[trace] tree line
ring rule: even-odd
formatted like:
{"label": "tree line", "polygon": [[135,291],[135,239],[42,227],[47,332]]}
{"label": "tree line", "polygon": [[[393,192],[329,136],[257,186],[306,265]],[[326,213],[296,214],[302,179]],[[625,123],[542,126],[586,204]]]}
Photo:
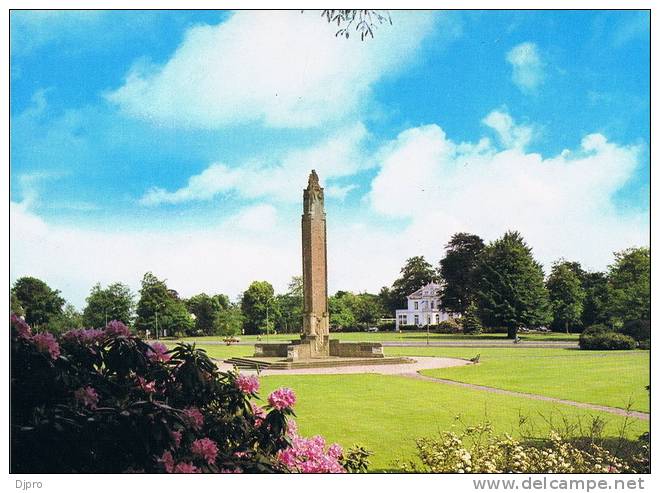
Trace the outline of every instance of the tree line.
{"label": "tree line", "polygon": [[[436,268],[422,256],[408,258],[396,280],[377,294],[340,291],[329,297],[330,324],[334,330],[359,329],[378,324],[381,319],[392,317],[397,309],[406,307],[408,295],[430,282],[439,283],[441,309],[460,316],[471,331],[479,331],[482,327],[505,329],[512,339],[521,328],[549,327],[556,331],[577,332],[599,323],[617,329],[629,321],[650,320],[650,248],[630,248],[614,254],[614,263],[604,272],[588,272],[577,262],[561,259],[553,264],[547,276],[519,232],[511,231],[487,245],[477,234],[455,233],[445,247],[444,255]],[[268,281],[253,281],[235,303],[227,295],[201,293],[184,299],[163,280],[148,272],[143,276],[139,293],[133,294],[127,285],[118,282],[102,287],[99,283],[92,288],[81,313],[44,282],[34,277],[22,277],[15,282],[10,292],[12,312],[22,315],[31,326],[57,332],[75,327],[101,327],[111,320],[118,320],[152,336],[173,335],[214,335],[261,334],[267,331],[298,333],[302,330],[303,293],[301,276],[292,277],[285,293],[277,294]]]}

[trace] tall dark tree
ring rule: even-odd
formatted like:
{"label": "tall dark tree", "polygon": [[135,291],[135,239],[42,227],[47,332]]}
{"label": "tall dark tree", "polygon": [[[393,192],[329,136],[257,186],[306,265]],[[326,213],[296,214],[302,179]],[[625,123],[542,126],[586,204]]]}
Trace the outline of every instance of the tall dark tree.
{"label": "tall dark tree", "polygon": [[32,277],[23,277],[16,280],[12,289],[12,291],[17,301],[23,309],[25,314],[25,321],[30,325],[36,328],[48,323],[53,317],[62,314],[62,309],[65,301],[60,295],[60,291],[51,289],[46,283],[39,279]]}
{"label": "tall dark tree", "polygon": [[503,237],[491,243],[484,248],[476,275],[479,283],[478,304],[480,317],[486,326],[507,328],[508,338],[515,338],[520,327],[537,327],[548,323],[551,319],[548,294],[544,284],[544,277],[541,265],[534,260],[531,250],[518,232],[507,232]]}
{"label": "tall dark tree", "polygon": [[445,257],[440,262],[440,276],[443,281],[443,286],[440,299],[444,309],[451,312],[464,314],[471,302],[475,300],[477,289],[475,278],[475,272],[480,254],[484,247],[484,242],[479,236],[466,233],[458,233],[453,235],[446,247]]}
{"label": "tall dark tree", "polygon": [[108,287],[102,288],[100,284],[96,284],[91,290],[90,294],[86,299],[86,305],[83,311],[83,322],[88,327],[104,327],[108,321],[115,320],[121,321],[127,325],[132,323],[135,307],[134,295],[128,286],[118,282],[106,286]]}
{"label": "tall dark tree", "polygon": [[401,270],[401,276],[394,282],[390,291],[392,299],[392,303],[398,308],[404,308],[407,304],[407,296],[430,282],[439,282],[438,272],[432,266],[423,256],[416,256],[407,259],[406,263]]}
{"label": "tall dark tree", "polygon": [[585,294],[581,324],[583,329],[596,324],[610,324],[609,305],[608,301],[609,297],[607,278],[606,274],[601,272],[586,272],[582,279],[582,283]]}
{"label": "tall dark tree", "polygon": [[569,328],[579,323],[581,320],[585,295],[581,280],[574,270],[565,262],[557,262],[553,266],[547,281],[546,286],[548,290],[553,318],[553,325],[563,327],[566,333],[569,333]]}
{"label": "tall dark tree", "polygon": [[261,334],[274,325],[273,321],[277,319],[279,316],[275,301],[273,286],[266,281],[254,281],[243,294],[241,302],[245,334]]}
{"label": "tall dark tree", "polygon": [[608,276],[608,289],[610,310],[613,324],[618,327],[622,326],[625,322],[635,320],[650,320],[651,303],[650,288],[650,248],[631,248],[615,253],[615,263],[610,266]]}
{"label": "tall dark tree", "polygon": [[381,288],[381,289],[378,295],[381,304],[385,310],[385,314],[393,318],[397,309],[403,308],[403,306],[398,305],[398,300],[393,293],[389,287],[385,286]]}

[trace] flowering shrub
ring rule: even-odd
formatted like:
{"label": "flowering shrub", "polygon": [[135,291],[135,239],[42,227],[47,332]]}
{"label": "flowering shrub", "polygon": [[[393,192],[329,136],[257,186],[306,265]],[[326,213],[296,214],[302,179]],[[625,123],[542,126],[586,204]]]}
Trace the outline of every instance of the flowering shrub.
{"label": "flowering shrub", "polygon": [[554,430],[550,432],[549,442],[544,444],[533,444],[520,441],[506,434],[502,436],[495,435],[490,422],[477,426],[467,427],[460,433],[449,431],[441,432],[439,438],[421,438],[416,441],[421,466],[416,462],[401,463],[397,464],[406,472],[459,473],[587,473],[642,472],[632,465],[615,456],[611,452],[591,441],[581,444],[571,442],[562,437]]}
{"label": "flowering shrub", "polygon": [[277,456],[281,463],[291,472],[312,473],[343,473],[347,472],[341,462],[343,451],[341,447],[337,444],[333,444],[326,448],[326,444],[324,438],[320,436],[315,436],[311,438],[305,438],[298,435],[297,428],[294,421],[290,419],[287,434],[291,441],[291,445],[285,449],[279,451]]}
{"label": "flowering shrub", "polygon": [[210,472],[285,472],[290,469],[280,459],[279,453],[291,446],[292,439],[286,434],[288,417],[293,416],[294,393],[288,388],[273,392],[265,409],[255,404],[258,381],[255,377],[245,377],[233,372],[221,372],[205,352],[187,344],[180,344],[171,350],[159,343],[148,344],[130,333],[124,324],[113,320],[104,329],[77,329],[64,333],[58,338],[47,332],[35,334],[19,317],[11,316],[11,469],[12,473],[80,473],[161,472],[183,473]]}

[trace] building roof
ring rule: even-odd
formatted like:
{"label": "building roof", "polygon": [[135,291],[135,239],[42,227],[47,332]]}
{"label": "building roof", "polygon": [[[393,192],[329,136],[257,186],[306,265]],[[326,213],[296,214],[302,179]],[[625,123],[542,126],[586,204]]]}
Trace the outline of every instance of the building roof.
{"label": "building roof", "polygon": [[432,282],[420,288],[416,291],[407,296],[408,299],[418,299],[423,297],[432,296],[438,296],[441,286],[437,283]]}

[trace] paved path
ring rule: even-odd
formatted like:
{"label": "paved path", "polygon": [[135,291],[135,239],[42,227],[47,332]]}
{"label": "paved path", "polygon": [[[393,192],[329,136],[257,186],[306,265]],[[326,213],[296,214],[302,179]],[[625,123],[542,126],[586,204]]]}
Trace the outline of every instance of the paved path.
{"label": "paved path", "polygon": [[[387,375],[395,375],[447,385],[455,386],[515,397],[544,401],[623,416],[628,416],[642,420],[649,421],[650,417],[648,413],[562,399],[535,394],[507,390],[486,386],[427,376],[418,373],[422,370],[445,368],[473,364],[467,360],[455,358],[425,357],[414,356],[414,363],[405,364],[352,366],[329,368],[314,368],[283,370],[264,370],[259,373],[263,375],[311,375],[334,374],[362,374],[367,373]],[[228,370],[233,367],[229,364],[218,362],[220,370]],[[255,373],[249,370],[240,370],[246,373]]]}
{"label": "paved path", "polygon": [[[372,341],[379,342],[385,347],[464,347],[487,348],[497,347],[512,348],[579,348],[578,342],[562,341],[526,341],[516,344],[508,340],[464,340],[430,341],[428,345],[425,341]],[[263,340],[261,341],[242,341],[238,343],[233,343],[232,346],[252,346],[257,343],[267,343]],[[226,343],[219,341],[200,341],[196,344],[203,345],[226,345]],[[272,341],[272,343],[283,342],[287,341]]]}

